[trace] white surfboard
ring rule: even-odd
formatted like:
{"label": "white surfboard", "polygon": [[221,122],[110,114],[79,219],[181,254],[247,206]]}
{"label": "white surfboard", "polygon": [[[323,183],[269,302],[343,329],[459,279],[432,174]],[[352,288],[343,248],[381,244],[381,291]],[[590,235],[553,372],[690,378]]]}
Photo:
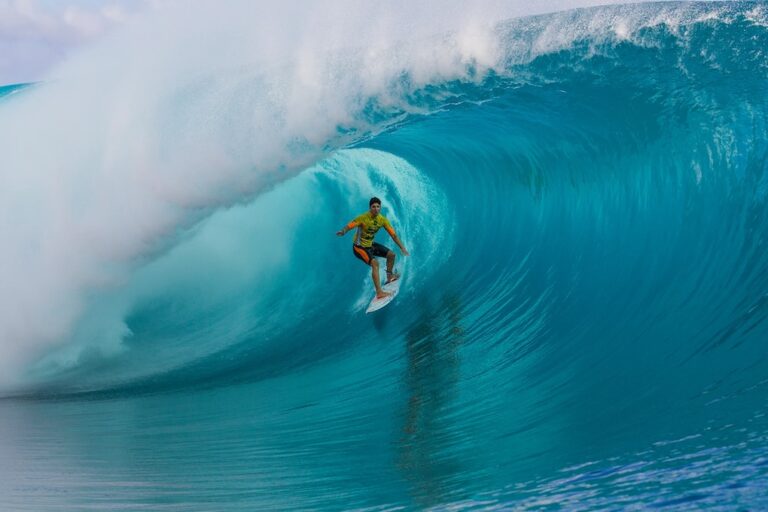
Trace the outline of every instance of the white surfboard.
{"label": "white surfboard", "polygon": [[398,279],[382,286],[383,291],[391,292],[391,295],[379,299],[374,296],[369,305],[366,311],[366,314],[376,311],[384,307],[391,302],[397,295],[399,291],[401,280],[402,282],[402,276]]}

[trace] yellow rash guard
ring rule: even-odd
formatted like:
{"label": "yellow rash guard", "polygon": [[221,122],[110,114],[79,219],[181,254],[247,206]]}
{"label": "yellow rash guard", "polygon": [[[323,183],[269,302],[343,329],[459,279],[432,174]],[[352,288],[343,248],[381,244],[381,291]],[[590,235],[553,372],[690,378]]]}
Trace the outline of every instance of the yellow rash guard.
{"label": "yellow rash guard", "polygon": [[354,244],[367,248],[372,247],[375,234],[380,228],[384,227],[391,236],[395,236],[395,232],[388,220],[383,215],[379,214],[375,217],[371,217],[370,212],[364,212],[346,225],[349,230],[358,227],[358,230],[354,240]]}

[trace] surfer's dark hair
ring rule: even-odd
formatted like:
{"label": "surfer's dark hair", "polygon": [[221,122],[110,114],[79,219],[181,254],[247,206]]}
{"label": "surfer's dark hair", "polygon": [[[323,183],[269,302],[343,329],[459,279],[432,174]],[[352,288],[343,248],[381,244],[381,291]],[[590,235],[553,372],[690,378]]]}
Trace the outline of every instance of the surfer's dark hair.
{"label": "surfer's dark hair", "polygon": [[381,206],[381,200],[377,197],[372,197],[369,202],[369,207],[377,203]]}

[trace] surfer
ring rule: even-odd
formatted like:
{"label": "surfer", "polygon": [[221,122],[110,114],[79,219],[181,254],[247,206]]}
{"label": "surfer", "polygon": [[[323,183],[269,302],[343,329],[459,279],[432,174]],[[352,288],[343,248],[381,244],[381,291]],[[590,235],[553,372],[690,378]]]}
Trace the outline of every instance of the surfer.
{"label": "surfer", "polygon": [[375,257],[386,257],[386,265],[387,283],[397,280],[400,276],[394,272],[395,253],[385,246],[373,241],[375,234],[380,228],[384,227],[394,241],[399,247],[404,256],[409,256],[408,252],[396,234],[388,220],[380,213],[381,207],[381,199],[374,197],[369,200],[369,211],[358,216],[337,232],[337,236],[342,236],[357,226],[357,231],[353,244],[353,255],[372,267],[372,276],[376,292],[376,298],[382,298],[392,294],[382,289],[379,276],[379,264]]}

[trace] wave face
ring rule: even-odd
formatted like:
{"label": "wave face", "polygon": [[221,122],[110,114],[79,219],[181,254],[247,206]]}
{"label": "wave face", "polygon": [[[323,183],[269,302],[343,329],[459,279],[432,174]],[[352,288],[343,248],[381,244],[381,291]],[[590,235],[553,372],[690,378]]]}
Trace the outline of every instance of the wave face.
{"label": "wave face", "polygon": [[[45,497],[66,489],[73,504],[91,503],[100,486],[136,481],[113,492],[125,508],[180,502],[186,510],[204,509],[207,498],[229,508],[538,508],[557,503],[576,510],[616,507],[764,508],[766,503],[765,385],[768,381],[768,255],[768,109],[768,19],[764,4],[638,4],[582,10],[502,22],[480,39],[483,50],[420,76],[405,48],[384,54],[410,63],[382,73],[384,85],[366,88],[341,81],[341,92],[358,94],[354,108],[323,103],[329,90],[301,102],[330,125],[304,136],[288,127],[293,120],[306,129],[312,118],[279,118],[280,153],[271,150],[255,170],[262,143],[243,151],[247,136],[231,138],[242,104],[224,105],[210,76],[180,86],[174,99],[203,106],[190,109],[162,102],[165,116],[144,112],[173,146],[162,157],[133,140],[129,164],[167,162],[170,175],[130,174],[111,158],[130,152],[118,144],[98,156],[104,168],[130,178],[115,184],[106,176],[84,174],[69,193],[98,197],[100,187],[126,185],[126,204],[87,201],[79,213],[56,201],[50,216],[34,212],[51,195],[37,172],[14,181],[16,219],[53,238],[6,258],[23,262],[7,274],[43,268],[54,302],[36,293],[19,297],[23,312],[69,308],[52,326],[38,318],[6,323],[4,350],[24,365],[7,387],[5,431],[43,415],[56,419],[34,427],[38,440],[8,433],[20,454],[60,442],[57,432],[67,430],[61,456],[44,469],[28,461],[14,475],[78,473],[33,490],[7,483],[12,506],[45,509]],[[361,211],[376,194],[412,256],[397,259],[404,281],[397,301],[372,317],[362,314],[372,293],[368,271],[332,233]],[[0,99],[0,116],[18,120],[26,104],[48,103],[57,97],[40,84]],[[221,140],[188,158],[180,155],[210,134],[185,125],[199,121]],[[439,56],[456,59],[453,37],[422,42]],[[127,222],[145,192],[165,201],[147,200],[139,222]],[[93,438],[100,438],[107,454],[83,453]],[[58,226],[83,245],[57,244]],[[109,117],[116,131],[136,119]],[[6,228],[14,241],[29,241],[25,233]],[[201,176],[175,174],[179,162]],[[17,349],[21,340],[34,340],[35,351]],[[68,261],[80,275],[60,276]],[[168,185],[190,179],[188,189]]]}

